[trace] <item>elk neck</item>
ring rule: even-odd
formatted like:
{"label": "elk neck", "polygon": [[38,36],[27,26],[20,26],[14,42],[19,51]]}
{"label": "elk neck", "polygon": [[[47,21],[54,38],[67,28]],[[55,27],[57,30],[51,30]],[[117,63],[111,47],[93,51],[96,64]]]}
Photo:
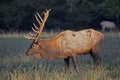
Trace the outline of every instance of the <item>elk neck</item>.
{"label": "elk neck", "polygon": [[51,60],[55,59],[59,57],[61,53],[61,44],[58,45],[58,40],[54,40],[53,38],[53,40],[49,39],[39,39],[39,42],[38,43],[41,49],[40,50],[41,56],[46,59]]}

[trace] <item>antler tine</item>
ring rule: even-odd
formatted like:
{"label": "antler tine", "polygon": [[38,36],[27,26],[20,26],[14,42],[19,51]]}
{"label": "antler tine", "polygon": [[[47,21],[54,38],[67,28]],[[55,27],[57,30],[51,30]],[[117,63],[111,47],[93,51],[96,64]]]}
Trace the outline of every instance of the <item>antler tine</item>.
{"label": "antler tine", "polygon": [[32,27],[31,27],[34,32],[37,33],[38,33],[38,31]]}
{"label": "antler tine", "polygon": [[28,34],[23,36],[26,38],[31,40],[35,40],[35,38],[33,34],[31,33]]}
{"label": "antler tine", "polygon": [[44,21],[46,21],[49,15],[49,13],[51,10],[52,9],[47,10],[46,8],[46,12],[43,12],[44,16]]}
{"label": "antler tine", "polygon": [[43,20],[38,12],[36,12],[37,16],[36,17],[38,16],[40,19],[42,23],[43,21]]}
{"label": "antler tine", "polygon": [[[41,24],[41,22],[39,21],[41,20],[42,22],[42,19],[38,12],[35,14],[35,17],[38,23]],[[39,20],[38,18],[39,18],[41,19]],[[36,16],[36,14],[37,14],[37,15]],[[38,16],[39,17],[37,17],[37,16]]]}
{"label": "antler tine", "polygon": [[[40,26],[41,22],[43,22],[43,19],[41,17],[38,12],[36,12],[35,17]],[[39,28],[33,23],[34,27],[32,27],[32,30],[36,33],[38,34],[39,33]],[[41,19],[39,20],[39,19]],[[40,21],[40,20],[42,20]],[[37,15],[36,15],[37,14]]]}
{"label": "antler tine", "polygon": [[35,38],[27,36],[23,36],[26,38],[30,40],[35,40]]}
{"label": "antler tine", "polygon": [[39,29],[33,22],[33,24],[36,30],[40,30]]}
{"label": "antler tine", "polygon": [[[43,12],[44,18],[43,18],[39,28],[39,34],[40,34],[42,30],[47,19],[49,15],[49,11],[51,10],[47,10],[47,8],[45,12]],[[38,13],[39,17],[40,19],[40,15]]]}
{"label": "antler tine", "polygon": [[[35,40],[35,43],[37,40],[42,31],[43,30],[45,23],[49,15],[49,13],[51,9],[48,10],[46,9],[46,11],[45,12],[43,12],[44,18],[42,19],[38,12],[36,13],[38,15],[36,16],[36,20],[39,22],[40,27],[39,27],[39,31],[37,32],[38,33]],[[39,19],[41,20],[41,23],[40,23]],[[37,17],[37,16],[39,16]],[[38,18],[39,17],[39,19]],[[36,31],[36,30],[35,31]]]}
{"label": "antler tine", "polygon": [[32,29],[37,35],[35,36],[31,33],[30,33],[25,36],[24,37],[31,40],[35,40],[33,41],[36,42],[44,27],[46,21],[49,15],[49,13],[51,10],[52,9],[47,10],[47,8],[45,12],[43,12],[43,19],[38,12],[36,12],[35,17],[37,21],[39,24],[39,28],[33,23],[34,28],[33,26]]}
{"label": "antler tine", "polygon": [[33,35],[30,31],[29,35],[33,37],[35,37],[35,35]]}

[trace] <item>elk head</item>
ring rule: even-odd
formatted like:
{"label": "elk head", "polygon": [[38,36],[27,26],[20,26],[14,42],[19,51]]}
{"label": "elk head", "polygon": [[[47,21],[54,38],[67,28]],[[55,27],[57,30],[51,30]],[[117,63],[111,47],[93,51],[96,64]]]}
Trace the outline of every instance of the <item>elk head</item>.
{"label": "elk head", "polygon": [[30,47],[26,53],[26,55],[29,55],[27,56],[32,55],[33,55],[37,57],[41,57],[40,53],[41,54],[40,52],[41,48],[39,41],[38,40],[38,39],[44,27],[46,21],[49,15],[49,13],[51,10],[52,9],[47,10],[47,8],[45,12],[43,12],[43,19],[38,12],[35,14],[35,17],[39,25],[39,29],[33,22],[33,26],[35,27],[32,27],[33,32],[35,32],[35,34],[30,33],[25,36],[24,37],[30,40],[33,40],[33,42]]}

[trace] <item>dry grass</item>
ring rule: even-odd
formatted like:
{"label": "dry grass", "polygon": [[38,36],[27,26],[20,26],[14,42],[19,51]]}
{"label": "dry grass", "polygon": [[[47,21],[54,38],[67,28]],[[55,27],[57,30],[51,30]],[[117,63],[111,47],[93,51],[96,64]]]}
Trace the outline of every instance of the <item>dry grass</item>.
{"label": "dry grass", "polygon": [[[8,37],[6,38],[11,37],[22,37],[30,32],[23,32],[25,33],[21,32],[9,32],[7,33],[2,33],[1,32],[0,37]],[[50,30],[52,31],[48,32],[45,31],[41,33],[40,37],[44,38],[45,37],[49,38],[50,37],[54,36],[59,33],[59,31],[57,32]],[[34,33],[33,32],[33,34],[34,34]]]}

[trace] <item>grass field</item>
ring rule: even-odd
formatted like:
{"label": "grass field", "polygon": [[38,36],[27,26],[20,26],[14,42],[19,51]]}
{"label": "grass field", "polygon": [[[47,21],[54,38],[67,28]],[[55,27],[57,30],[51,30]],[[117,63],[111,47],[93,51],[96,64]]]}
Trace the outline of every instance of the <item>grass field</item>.
{"label": "grass field", "polygon": [[[26,50],[27,50],[31,43],[31,41],[23,38],[23,34],[19,35],[16,35],[15,33],[13,34],[6,35],[4,34],[0,35],[0,80],[120,80],[120,35],[118,35],[115,33],[104,33],[105,37],[104,41],[99,51],[99,54],[102,58],[102,63],[101,67],[96,70],[93,69],[93,61],[90,55],[82,55],[78,56],[79,60],[79,66],[80,72],[77,74],[73,66],[72,62],[71,62],[69,71],[66,75],[64,69],[64,60],[62,59],[58,59],[51,61],[50,61],[43,59],[36,59],[34,56],[28,57],[25,55]],[[45,38],[50,37],[54,34],[57,34],[55,33],[43,33],[45,34],[40,37]]]}

